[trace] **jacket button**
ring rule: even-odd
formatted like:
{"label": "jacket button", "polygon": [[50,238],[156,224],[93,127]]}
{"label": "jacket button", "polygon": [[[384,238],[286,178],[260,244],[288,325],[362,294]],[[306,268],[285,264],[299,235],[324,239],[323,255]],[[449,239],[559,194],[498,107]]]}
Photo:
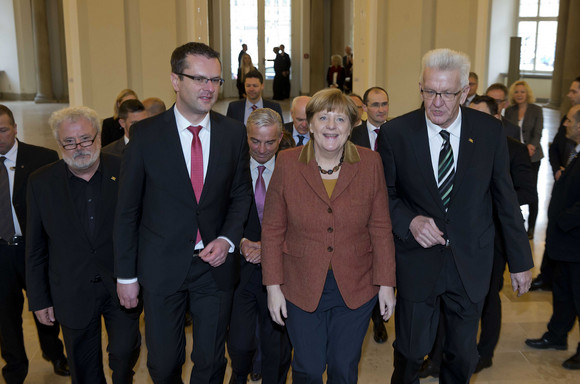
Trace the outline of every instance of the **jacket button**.
{"label": "jacket button", "polygon": [[328,252],[333,252],[333,247],[329,246],[327,249]]}
{"label": "jacket button", "polygon": [[332,208],[328,207],[327,211],[329,212],[327,213],[332,213],[332,211],[333,213]]}
{"label": "jacket button", "polygon": [[326,230],[330,233],[334,232],[333,231],[333,228],[331,227],[330,227]]}

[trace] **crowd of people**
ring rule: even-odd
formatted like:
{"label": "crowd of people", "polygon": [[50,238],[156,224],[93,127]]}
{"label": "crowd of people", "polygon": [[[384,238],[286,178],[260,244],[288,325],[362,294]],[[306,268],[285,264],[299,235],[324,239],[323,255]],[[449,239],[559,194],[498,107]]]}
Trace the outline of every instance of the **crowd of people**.
{"label": "crowd of people", "polygon": [[[177,102],[167,110],[160,99],[139,100],[134,90],[122,90],[114,104],[114,116],[102,121],[89,107],[70,107],[54,112],[48,121],[61,153],[19,142],[13,112],[0,104],[0,274],[0,344],[6,365],[2,372],[7,383],[23,383],[29,369],[22,336],[23,288],[34,316],[44,357],[52,362],[57,375],[71,375],[73,383],[105,383],[101,345],[102,319],[108,335],[108,361],[114,383],[131,383],[141,346],[139,319],[144,311],[148,371],[154,383],[181,383],[185,352],[186,314],[191,317],[193,340],[191,383],[223,383],[226,369],[226,344],[232,367],[231,383],[246,383],[250,374],[264,383],[284,384],[291,365],[293,383],[321,383],[325,371],[329,382],[356,383],[363,340],[372,318],[374,341],[384,343],[388,338],[384,322],[395,316],[393,383],[419,383],[419,377],[438,376],[446,383],[467,383],[474,372],[490,367],[500,333],[503,274],[507,263],[513,291],[522,296],[532,287],[530,243],[537,213],[537,177],[541,152],[542,114],[526,81],[491,85],[484,95],[477,95],[478,80],[465,54],[447,49],[430,50],[423,58],[420,76],[421,107],[389,121],[389,93],[381,86],[372,86],[360,97],[352,92],[352,52],[334,58],[327,89],[291,100],[291,122],[284,124],[280,104],[262,98],[264,80],[243,47],[237,83],[241,99],[230,103],[226,117],[212,110],[224,81],[218,52],[203,43],[188,43],[176,48],[171,55],[171,82]],[[567,335],[580,312],[579,215],[580,193],[580,80],[576,78],[568,94],[572,104],[549,151],[556,181],[548,211],[544,280],[552,282],[554,313],[542,338],[525,340],[531,348],[567,349]],[[289,58],[280,45],[277,56],[274,98],[289,98]],[[563,363],[564,368],[580,369],[580,351]],[[520,205],[531,205],[527,232]],[[255,355],[260,355],[261,368],[256,376]],[[63,332],[66,357],[58,330]]]}

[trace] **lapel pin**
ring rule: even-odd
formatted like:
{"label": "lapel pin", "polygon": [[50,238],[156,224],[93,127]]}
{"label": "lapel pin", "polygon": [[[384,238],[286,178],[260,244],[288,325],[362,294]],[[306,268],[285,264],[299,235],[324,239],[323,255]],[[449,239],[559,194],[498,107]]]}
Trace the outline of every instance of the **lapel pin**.
{"label": "lapel pin", "polygon": [[470,138],[467,140],[471,143],[474,143],[474,140],[471,138]]}
{"label": "lapel pin", "polygon": [[113,177],[112,175],[111,180],[116,181],[116,177],[114,175]]}

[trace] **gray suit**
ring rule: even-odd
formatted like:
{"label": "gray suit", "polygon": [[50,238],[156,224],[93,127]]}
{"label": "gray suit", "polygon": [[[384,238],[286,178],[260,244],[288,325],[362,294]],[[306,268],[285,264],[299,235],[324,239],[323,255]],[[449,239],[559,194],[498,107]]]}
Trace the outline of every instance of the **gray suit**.
{"label": "gray suit", "polygon": [[[531,144],[536,147],[536,151],[531,158],[532,163],[540,161],[544,156],[540,143],[543,129],[543,115],[541,107],[534,104],[528,104],[524,117],[522,127],[522,135],[525,144]],[[505,110],[505,118],[514,124],[518,125],[518,105],[512,105]]]}

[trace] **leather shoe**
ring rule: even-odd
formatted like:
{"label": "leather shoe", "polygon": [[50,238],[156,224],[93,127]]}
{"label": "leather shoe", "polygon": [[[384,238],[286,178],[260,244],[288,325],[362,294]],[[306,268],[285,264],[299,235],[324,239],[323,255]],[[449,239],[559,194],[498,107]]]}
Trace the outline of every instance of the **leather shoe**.
{"label": "leather shoe", "polygon": [[580,353],[577,353],[565,361],[562,365],[564,368],[572,370],[579,370],[580,368]]}
{"label": "leather shoe", "polygon": [[262,379],[262,375],[259,373],[251,373],[251,376],[250,374],[251,381],[258,381]]}
{"label": "leather shoe", "polygon": [[543,279],[542,275],[538,275],[537,277],[533,279],[530,287],[530,291],[538,291],[536,290],[545,291],[551,291],[551,284],[549,284]]}
{"label": "leather shoe", "polygon": [[492,358],[480,357],[478,362],[474,373],[478,373],[484,369],[492,366]]}
{"label": "leather shoe", "polygon": [[55,374],[61,376],[66,376],[64,377],[70,376],[70,370],[65,356],[63,356],[54,360],[50,360],[48,356],[47,355],[43,353],[42,355],[43,359],[52,363],[54,371]]}
{"label": "leather shoe", "polygon": [[550,349],[563,350],[567,350],[568,346],[567,347],[567,342],[559,343],[553,341],[548,338],[545,333],[541,338],[537,339],[528,339],[524,342],[527,346],[537,349]]}
{"label": "leather shoe", "polygon": [[387,341],[388,337],[387,331],[385,326],[383,322],[381,320],[380,322],[374,323],[373,330],[373,335],[374,341],[380,344],[384,343]]}
{"label": "leather shoe", "polygon": [[437,378],[439,377],[440,367],[435,364],[431,359],[427,358],[428,359],[425,359],[419,371],[419,378],[426,378],[430,376]]}

